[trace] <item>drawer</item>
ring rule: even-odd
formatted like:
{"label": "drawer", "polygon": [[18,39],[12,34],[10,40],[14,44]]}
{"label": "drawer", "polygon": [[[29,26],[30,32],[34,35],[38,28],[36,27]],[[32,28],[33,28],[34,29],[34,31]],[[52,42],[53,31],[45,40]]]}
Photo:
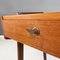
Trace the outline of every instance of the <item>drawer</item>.
{"label": "drawer", "polygon": [[[10,23],[8,20],[4,20],[2,21],[5,29],[4,28],[5,34],[5,36],[13,38],[16,38],[14,39],[18,41],[26,44],[36,48],[38,49],[42,49],[42,44],[44,41],[45,39],[46,41],[47,34],[47,30],[48,26],[47,25],[47,21],[41,20],[35,20],[33,19],[34,20],[30,19],[22,20],[24,19],[19,20],[15,19],[17,20],[10,20]],[[35,28],[35,32],[34,34],[34,30]],[[30,31],[29,32],[29,30],[30,30]],[[37,31],[36,32],[36,30],[37,30]],[[31,31],[32,31],[32,32],[31,33]]]}
{"label": "drawer", "polygon": [[[22,37],[20,37],[25,39],[22,39],[23,42],[27,44],[34,45],[36,48],[40,49],[40,47],[42,48],[41,46],[42,46],[43,41],[46,40],[46,37],[47,37],[47,21],[39,21],[39,20],[19,20],[19,22],[16,20],[16,23],[15,24],[16,24],[16,29],[15,31],[17,35],[21,35]],[[30,30],[30,31],[34,29],[38,30],[38,34],[31,33],[28,30]],[[17,31],[17,32],[16,31]]]}

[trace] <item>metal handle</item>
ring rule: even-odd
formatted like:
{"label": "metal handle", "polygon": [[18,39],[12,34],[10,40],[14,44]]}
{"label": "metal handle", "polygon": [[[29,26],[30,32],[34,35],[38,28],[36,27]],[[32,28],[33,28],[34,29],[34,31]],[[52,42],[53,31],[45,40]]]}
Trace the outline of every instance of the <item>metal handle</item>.
{"label": "metal handle", "polygon": [[40,30],[36,27],[32,28],[34,29],[26,29],[30,34],[39,35],[40,35]]}

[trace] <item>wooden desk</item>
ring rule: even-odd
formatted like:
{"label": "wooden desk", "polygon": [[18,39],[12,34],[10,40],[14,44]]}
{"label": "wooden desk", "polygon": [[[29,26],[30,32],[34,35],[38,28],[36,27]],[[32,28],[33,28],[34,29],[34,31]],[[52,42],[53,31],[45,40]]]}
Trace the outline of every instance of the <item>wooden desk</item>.
{"label": "wooden desk", "polygon": [[[60,12],[52,12],[50,13],[38,13],[36,14],[32,13],[34,14],[29,14],[15,15],[3,16],[1,22],[2,20],[2,24],[4,35],[4,37],[7,39],[8,38],[16,40],[18,43],[19,41],[18,46],[22,47],[18,49],[20,51],[21,50],[20,54],[23,50],[22,46],[23,48],[23,44],[26,44],[30,46],[40,50],[46,53],[48,53],[55,56],[60,58]],[[20,60],[20,58],[18,59]],[[22,58],[21,60],[23,60]]]}

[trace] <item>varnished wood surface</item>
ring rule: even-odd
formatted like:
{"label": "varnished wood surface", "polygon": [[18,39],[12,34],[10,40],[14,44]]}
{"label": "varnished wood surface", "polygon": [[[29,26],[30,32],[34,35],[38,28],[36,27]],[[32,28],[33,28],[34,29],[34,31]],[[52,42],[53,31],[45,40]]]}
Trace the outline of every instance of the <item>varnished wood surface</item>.
{"label": "varnished wood surface", "polygon": [[[2,19],[2,24],[4,35],[4,36],[14,39],[19,42],[24,43],[22,44],[26,44],[35,48],[41,50],[45,52],[53,55],[60,58],[60,12],[57,12],[53,13],[45,13],[41,14],[43,13],[39,14],[30,14],[24,15],[26,14],[20,15],[7,16],[3,16]],[[33,29],[34,27],[38,28],[40,31],[40,35],[36,36],[38,35],[31,34],[25,29]]]}
{"label": "varnished wood surface", "polygon": [[5,20],[12,20],[19,19],[17,20],[21,19],[25,19],[23,20],[28,19],[32,19],[36,20],[34,19],[41,20],[51,20],[49,21],[54,20],[59,20],[60,18],[60,12],[57,12],[53,13],[44,13],[32,14],[25,14],[19,15],[15,15],[3,16],[2,19]]}

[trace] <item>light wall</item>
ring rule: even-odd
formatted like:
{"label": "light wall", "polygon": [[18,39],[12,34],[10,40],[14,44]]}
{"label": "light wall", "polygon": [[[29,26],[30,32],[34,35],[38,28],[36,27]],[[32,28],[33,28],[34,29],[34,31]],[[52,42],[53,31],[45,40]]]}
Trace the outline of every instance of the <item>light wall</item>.
{"label": "light wall", "polygon": [[41,11],[45,12],[54,11],[52,12],[56,11],[60,11],[60,0],[0,0],[0,15],[14,14],[17,12],[23,12],[32,11],[36,11],[40,12]]}

